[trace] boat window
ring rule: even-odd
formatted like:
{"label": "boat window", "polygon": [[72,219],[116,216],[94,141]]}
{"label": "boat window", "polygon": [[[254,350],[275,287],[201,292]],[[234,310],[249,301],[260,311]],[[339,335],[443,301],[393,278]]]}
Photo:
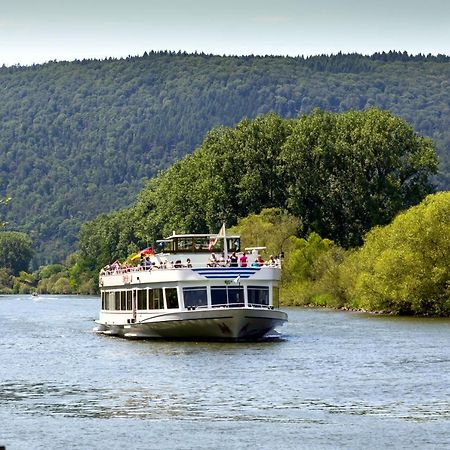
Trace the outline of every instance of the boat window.
{"label": "boat window", "polygon": [[[207,238],[196,238],[194,241],[194,247],[195,251],[209,251],[213,249],[210,246],[210,240]],[[218,247],[220,248],[220,244]]]}
{"label": "boat window", "polygon": [[101,294],[101,306],[102,310],[105,310],[105,302],[106,304],[105,297],[105,292],[102,291]]}
{"label": "boat window", "polygon": [[235,252],[241,251],[240,250],[240,239],[238,238],[233,238],[231,239],[227,239],[228,247],[228,251]]}
{"label": "boat window", "polygon": [[211,302],[213,307],[218,306],[226,306],[227,304],[227,294],[226,287],[212,287],[211,290]]}
{"label": "boat window", "polygon": [[192,238],[177,238],[175,241],[175,251],[185,252],[190,251],[188,252],[192,252],[193,242]]}
{"label": "boat window", "polygon": [[107,295],[107,309],[110,310],[114,310],[115,302],[114,296],[114,292],[108,292]]}
{"label": "boat window", "polygon": [[273,299],[272,303],[275,308],[279,308],[279,287],[273,287],[272,292]]}
{"label": "boat window", "polygon": [[211,287],[211,300],[212,306],[242,306],[244,305],[244,292],[243,287]]}
{"label": "boat window", "polygon": [[132,310],[132,295],[133,293],[130,289],[128,292],[127,290],[126,303],[126,309],[128,310]]}
{"label": "boat window", "polygon": [[115,298],[115,310],[120,310],[120,291],[116,291],[114,294]]}
{"label": "boat window", "polygon": [[184,305],[186,308],[191,307],[203,306],[207,306],[207,291],[206,287],[196,287],[194,288],[183,288]]}
{"label": "boat window", "polygon": [[150,289],[149,292],[149,309],[164,309],[162,298],[162,289]]}
{"label": "boat window", "polygon": [[178,302],[177,289],[175,288],[166,288],[165,291],[166,301],[168,310],[169,309],[174,309],[179,307]]}
{"label": "boat window", "polygon": [[262,286],[248,286],[248,301],[249,305],[256,305],[269,306],[269,288]]}
{"label": "boat window", "polygon": [[227,287],[228,293],[228,304],[231,306],[244,306],[244,290],[242,286],[238,287]]}
{"label": "boat window", "polygon": [[147,310],[147,290],[143,289],[144,290],[138,290],[137,293],[137,302],[138,304],[137,309],[140,310]]}
{"label": "boat window", "polygon": [[126,291],[121,291],[121,308],[119,309],[123,310],[126,310]]}

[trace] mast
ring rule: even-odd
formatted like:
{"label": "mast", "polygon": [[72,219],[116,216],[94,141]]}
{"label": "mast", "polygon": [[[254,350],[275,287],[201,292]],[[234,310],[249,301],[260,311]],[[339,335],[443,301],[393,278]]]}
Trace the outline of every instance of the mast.
{"label": "mast", "polygon": [[228,260],[228,250],[227,245],[226,230],[225,221],[220,232],[223,236],[224,244],[223,246],[224,250],[224,257],[226,263]]}

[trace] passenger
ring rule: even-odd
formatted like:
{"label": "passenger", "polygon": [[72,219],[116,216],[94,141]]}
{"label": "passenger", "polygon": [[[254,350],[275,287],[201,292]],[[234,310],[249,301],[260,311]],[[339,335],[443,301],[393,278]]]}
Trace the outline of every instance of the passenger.
{"label": "passenger", "polygon": [[269,260],[265,263],[270,267],[276,267],[277,265],[277,264],[273,255],[272,256],[271,254]]}
{"label": "passenger", "polygon": [[261,256],[262,255],[258,255],[256,260],[258,264],[260,267],[264,265],[264,261]]}
{"label": "passenger", "polygon": [[217,265],[217,261],[216,257],[214,253],[212,253],[209,258],[207,264],[208,267],[216,267]]}
{"label": "passenger", "polygon": [[230,257],[230,267],[238,267],[238,258],[235,252],[233,252]]}
{"label": "passenger", "polygon": [[187,258],[187,268],[192,268],[192,264],[190,258]]}
{"label": "passenger", "polygon": [[240,258],[240,266],[243,267],[247,267],[248,261],[248,259],[245,253],[244,252]]}
{"label": "passenger", "polygon": [[260,266],[257,259],[255,259],[255,260],[251,265],[251,267],[260,267]]}
{"label": "passenger", "polygon": [[222,267],[225,267],[226,266],[226,262],[224,257],[224,253],[223,252],[219,258],[218,265]]}

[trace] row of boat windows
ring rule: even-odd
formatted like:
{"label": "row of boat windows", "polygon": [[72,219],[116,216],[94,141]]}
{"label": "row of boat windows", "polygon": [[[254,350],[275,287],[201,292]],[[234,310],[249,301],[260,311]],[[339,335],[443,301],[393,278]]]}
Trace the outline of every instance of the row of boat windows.
{"label": "row of boat windows", "polygon": [[[178,290],[174,288],[140,289],[121,291],[102,291],[102,310],[118,310],[129,311],[133,310],[133,301],[136,301],[136,310],[147,310],[164,309],[164,298],[165,300],[167,309],[178,309],[182,303],[185,308],[208,307],[208,298],[207,287],[182,288],[182,299],[179,299]],[[235,287],[226,286],[222,287],[210,287],[211,307],[230,306],[245,306],[245,301],[244,286]],[[249,306],[269,306],[269,288],[265,286],[247,286],[247,297]],[[273,287],[273,306],[278,307],[279,299],[279,292],[277,287]]]}

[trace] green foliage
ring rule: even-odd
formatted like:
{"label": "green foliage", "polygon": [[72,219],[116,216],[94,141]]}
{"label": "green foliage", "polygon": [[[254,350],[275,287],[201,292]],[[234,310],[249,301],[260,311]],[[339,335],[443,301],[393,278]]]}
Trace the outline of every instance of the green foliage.
{"label": "green foliage", "polygon": [[13,274],[17,274],[21,271],[27,270],[29,266],[33,253],[31,239],[26,234],[17,232],[4,231],[0,233],[0,268],[5,268],[10,269]]}
{"label": "green foliage", "polygon": [[366,235],[364,246],[352,255],[343,265],[349,264],[356,273],[350,293],[354,299],[354,305],[363,309],[390,311],[401,314],[417,314],[450,315],[450,192],[442,192],[427,197],[422,203],[397,216],[392,223],[384,227],[375,228]]}
{"label": "green foliage", "polygon": [[[371,109],[367,111],[338,114],[315,111],[311,115],[289,120],[269,114],[250,121],[245,119],[233,128],[221,127],[210,132],[200,148],[151,180],[141,193],[135,205],[125,210],[102,215],[83,226],[80,235],[80,270],[90,274],[94,280],[100,268],[116,259],[122,259],[139,248],[146,247],[157,239],[178,232],[217,232],[224,221],[230,227],[246,216],[240,227],[251,245],[257,244],[258,236],[251,234],[251,222],[262,210],[267,209],[257,227],[266,236],[265,225],[275,238],[279,221],[286,220],[280,210],[287,210],[295,218],[289,222],[305,236],[315,232],[343,246],[353,246],[361,243],[363,234],[375,225],[388,223],[397,212],[422,199],[431,189],[428,179],[437,166],[433,145],[415,134],[406,123],[387,112]],[[277,236],[268,252],[279,253],[284,244]]]}
{"label": "green foliage", "polygon": [[[375,107],[387,110],[411,123],[418,132],[435,140],[440,157],[439,187],[446,190],[450,185],[450,93],[448,76],[449,58],[444,56],[411,55],[396,52],[380,53],[367,57],[358,54],[291,58],[277,57],[225,57],[162,52],[151,52],[139,58],[114,59],[51,63],[29,67],[0,68],[0,197],[10,194],[15,201],[2,210],[2,221],[8,221],[10,229],[27,232],[38,246],[34,266],[62,261],[76,246],[76,237],[82,224],[100,214],[130,206],[145,181],[198,147],[209,130],[220,125],[232,126],[246,117],[250,119],[269,112],[291,119],[317,108],[337,112]],[[226,129],[214,130],[210,145],[218,158],[205,164],[203,174],[222,170],[228,174],[226,184],[202,180],[190,172],[195,166],[174,169],[174,175],[187,176],[198,184],[207,183],[212,195],[203,200],[194,194],[188,205],[200,203],[202,215],[198,216],[181,206],[173,219],[159,206],[154,219],[150,218],[143,235],[159,233],[162,228],[169,229],[182,218],[189,229],[195,220],[201,219],[199,227],[216,228],[224,218],[235,224],[237,218],[257,211],[252,206],[253,201],[259,204],[267,197],[266,207],[278,207],[286,194],[277,185],[277,142],[283,139],[284,123],[279,126],[273,119],[274,131],[258,130],[257,123],[249,122],[255,136],[245,132],[246,124],[241,123],[245,136],[240,137]],[[276,154],[262,160],[254,142],[270,144]],[[234,165],[243,159],[250,165],[255,163],[262,171],[250,171],[248,167]],[[235,144],[239,150],[233,159],[225,150]],[[172,193],[170,200],[183,200],[182,193]],[[226,144],[222,158],[219,143]],[[149,200],[144,212],[153,210]],[[236,216],[235,205],[243,208]]]}
{"label": "green foliage", "polygon": [[345,301],[340,291],[339,268],[346,252],[328,239],[323,239],[316,233],[311,233],[306,240],[291,236],[292,247],[283,265],[283,279],[281,297],[283,304],[300,305],[310,305],[336,307],[342,307]]}
{"label": "green foliage", "polygon": [[230,233],[238,233],[241,237],[241,247],[266,247],[266,250],[260,253],[266,258],[273,254],[277,256],[282,253],[286,254],[289,253],[291,245],[291,238],[297,233],[299,226],[299,220],[283,211],[275,208],[268,208],[262,210],[260,214],[251,214],[245,218],[239,220],[237,225],[229,230]]}
{"label": "green foliage", "polygon": [[398,211],[420,202],[432,189],[428,180],[437,168],[437,160],[433,144],[428,140],[418,137],[407,123],[387,112],[370,109],[364,112],[353,111],[341,114],[335,114],[317,110],[311,114],[302,116],[294,125],[281,153],[282,177],[286,181],[287,203],[289,211],[302,220],[303,233],[307,234],[314,231],[346,247],[362,244],[362,235],[375,225],[388,223]]}
{"label": "green foliage", "polygon": [[0,268],[0,294],[11,294],[12,292],[13,285],[14,281],[14,278],[9,269],[4,268]]}

